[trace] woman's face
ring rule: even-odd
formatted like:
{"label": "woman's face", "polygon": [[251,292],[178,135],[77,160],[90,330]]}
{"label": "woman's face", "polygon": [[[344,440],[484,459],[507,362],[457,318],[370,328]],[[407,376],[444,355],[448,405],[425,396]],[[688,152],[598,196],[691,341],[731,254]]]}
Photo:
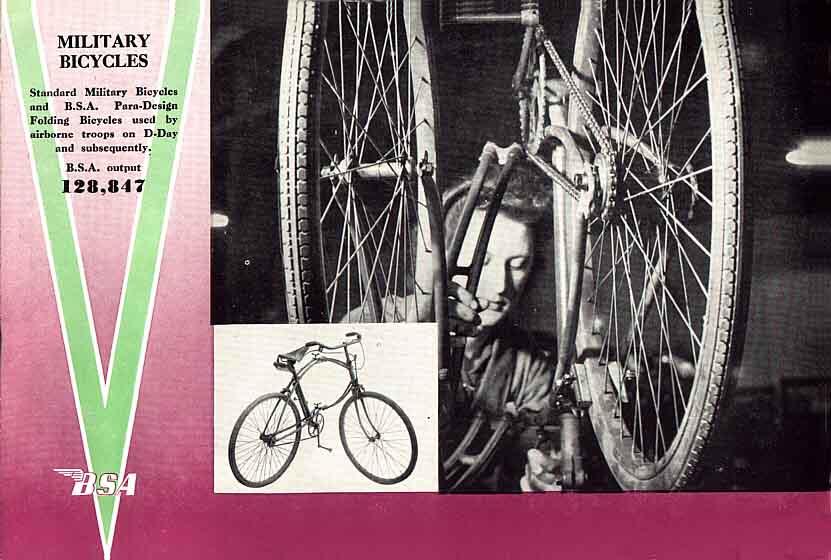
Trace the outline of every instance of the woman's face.
{"label": "woman's face", "polygon": [[[534,246],[531,226],[515,220],[500,213],[496,218],[490,239],[476,295],[482,309],[479,314],[484,328],[493,327],[503,320],[520,299],[528,280],[533,262]],[[476,243],[486,215],[485,210],[478,210],[473,213],[469,229],[463,245],[458,263],[463,266],[468,266],[472,261]]]}

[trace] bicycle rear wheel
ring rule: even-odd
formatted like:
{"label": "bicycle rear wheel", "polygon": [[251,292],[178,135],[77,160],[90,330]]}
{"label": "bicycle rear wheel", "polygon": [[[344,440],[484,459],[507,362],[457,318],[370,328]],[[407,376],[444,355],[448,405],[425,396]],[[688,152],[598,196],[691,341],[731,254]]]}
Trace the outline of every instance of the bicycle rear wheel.
{"label": "bicycle rear wheel", "polygon": [[275,482],[286,470],[296,455],[300,440],[300,416],[294,403],[284,395],[278,392],[261,396],[248,406],[239,417],[232,430],[229,443],[229,464],[236,479],[243,485],[254,488],[259,488]]}
{"label": "bicycle rear wheel", "polygon": [[389,0],[377,2],[289,0],[279,104],[280,223],[288,314],[290,322],[371,322],[424,320],[428,318],[433,266],[428,214],[431,202],[420,190],[417,167],[423,159],[435,165],[435,116],[427,39],[424,31],[420,0]]}
{"label": "bicycle rear wheel", "polygon": [[349,398],[343,405],[339,420],[339,432],[344,449],[351,462],[365,476],[376,483],[388,485],[400,482],[410,476],[416,464],[418,453],[417,439],[410,420],[400,407],[388,397],[374,392],[364,392]]}
{"label": "bicycle rear wheel", "polygon": [[621,487],[630,490],[671,490],[689,485],[705,464],[701,459],[725,405],[732,367],[741,350],[749,241],[742,180],[742,131],[737,50],[729,0],[666,0],[622,0],[602,3],[590,29],[598,54],[589,65],[593,111],[614,146],[615,160],[610,162],[591,141],[595,164],[616,170],[617,180],[604,194],[604,215],[590,223],[579,323],[577,367],[591,394],[590,417],[606,461]]}

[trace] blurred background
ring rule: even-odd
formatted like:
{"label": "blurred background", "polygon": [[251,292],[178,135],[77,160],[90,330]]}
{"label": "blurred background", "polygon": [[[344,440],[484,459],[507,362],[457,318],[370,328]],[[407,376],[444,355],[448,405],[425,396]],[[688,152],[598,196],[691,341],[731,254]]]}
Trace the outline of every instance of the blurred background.
{"label": "blurred background", "polygon": [[[730,416],[731,433],[717,475],[720,487],[738,490],[827,490],[831,468],[831,377],[824,352],[831,349],[831,196],[831,56],[831,0],[738,0],[734,2],[744,81],[744,106],[750,150],[745,184],[753,207],[754,247],[750,304],[744,355]],[[262,0],[232,3],[228,0],[212,0],[212,321],[217,324],[286,322],[278,237],[277,180],[274,170],[280,61],[286,9]],[[472,171],[483,144],[489,139],[505,146],[516,138],[517,120],[509,82],[519,49],[514,26],[446,26],[437,42],[438,102],[441,110],[440,161],[447,182]],[[553,277],[538,273],[527,297],[524,326],[545,336],[553,320],[548,295]],[[568,0],[544,0],[544,5],[565,15],[546,25],[558,44],[571,44],[575,31]],[[544,261],[538,270],[551,270]]]}

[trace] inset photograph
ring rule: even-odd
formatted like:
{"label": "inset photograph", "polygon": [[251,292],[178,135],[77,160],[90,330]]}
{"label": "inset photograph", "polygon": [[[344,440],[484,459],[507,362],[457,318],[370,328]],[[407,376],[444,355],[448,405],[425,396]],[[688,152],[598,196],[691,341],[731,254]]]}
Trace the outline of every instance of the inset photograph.
{"label": "inset photograph", "polygon": [[437,404],[435,365],[437,360],[436,325],[424,324],[370,325],[231,325],[215,327],[214,347],[215,374],[214,488],[216,493],[387,492],[411,491],[433,492],[438,489]]}

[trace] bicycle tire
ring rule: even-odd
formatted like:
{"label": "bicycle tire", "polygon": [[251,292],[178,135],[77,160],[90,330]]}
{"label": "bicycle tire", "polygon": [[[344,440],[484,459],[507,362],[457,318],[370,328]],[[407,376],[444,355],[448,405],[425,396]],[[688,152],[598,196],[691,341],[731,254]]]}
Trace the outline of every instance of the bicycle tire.
{"label": "bicycle tire", "polygon": [[[429,56],[429,42],[424,32],[420,0],[391,0],[367,3],[290,0],[280,81],[278,166],[280,229],[288,318],[291,323],[416,321],[429,319],[430,313],[425,296],[430,292],[436,255],[430,255],[429,216],[433,203],[418,190],[416,174],[417,161],[436,163],[435,114]],[[368,93],[364,67],[369,70],[375,56],[378,76],[372,76],[372,94]],[[377,33],[386,33],[383,41],[375,41]],[[352,69],[352,58],[361,65]],[[375,171],[380,177],[366,178]],[[344,33],[333,34],[335,26]],[[397,52],[403,43],[406,52]],[[353,48],[349,46],[351,28]]]}
{"label": "bicycle tire", "polygon": [[[240,415],[235,424],[230,435],[228,453],[230,467],[237,481],[248,487],[259,488],[266,486],[276,481],[287,469],[296,455],[301,437],[300,432],[300,416],[296,406],[288,397],[281,393],[271,393],[262,396],[253,401]],[[276,465],[273,461],[264,462],[254,468],[253,472],[238,461],[238,451],[243,454],[243,458],[253,459],[252,455],[256,453],[262,443],[267,450],[274,449],[279,450],[284,443],[270,446],[262,441],[258,442],[253,439],[243,442],[239,440],[240,432],[248,419],[254,415],[259,406],[272,399],[276,400],[270,414],[267,406],[259,415],[259,420],[265,419],[266,428],[272,425],[271,415],[275,414],[280,403],[284,403],[291,412],[294,420],[293,438],[289,440],[291,449],[283,456],[281,464],[276,464],[277,471],[262,478],[255,479],[251,477],[264,469]],[[277,421],[277,430],[284,430],[289,429],[282,426],[282,414]],[[258,431],[248,425],[248,431]],[[287,432],[287,438],[291,436],[291,432]]]}
{"label": "bicycle tire", "polygon": [[[591,401],[589,415],[606,462],[623,490],[664,491],[686,488],[708,467],[703,457],[723,422],[735,366],[741,354],[749,282],[750,228],[743,184],[743,139],[738,50],[729,0],[679,1],[646,5],[648,0],[631,0],[599,5],[599,61],[588,66],[594,86],[593,113],[610,133],[616,152],[616,169],[621,172],[615,198],[604,200],[612,217],[597,218],[590,224],[579,316],[575,374],[586,384]],[[675,91],[664,89],[671,71],[661,63],[675,64]],[[659,52],[658,28],[674,49]],[[690,65],[679,90],[679,66]],[[662,130],[664,118],[670,113],[672,128]],[[561,272],[557,282],[567,283]],[[615,27],[615,46],[610,26]]]}
{"label": "bicycle tire", "polygon": [[[396,484],[408,478],[415,468],[418,456],[418,450],[417,439],[411,421],[401,408],[391,399],[378,393],[364,391],[359,394],[353,395],[344,403],[339,418],[339,430],[341,441],[348,458],[358,471],[371,480],[379,484],[388,485]],[[406,431],[406,440],[409,441],[410,451],[404,463],[399,463],[403,468],[399,473],[397,468],[393,470],[392,476],[382,476],[360,461],[358,457],[366,457],[370,463],[379,451],[384,454],[386,465],[390,464],[387,458],[394,459],[391,455],[380,446],[373,443],[366,434],[366,427],[360,419],[362,408],[365,417],[369,418],[369,425],[377,430],[385,427],[391,419],[390,412],[374,415],[367,409],[367,400],[373,399],[379,401],[390,408],[397,417],[402,425],[396,427],[397,431]],[[372,457],[367,457],[358,450],[353,448],[362,437],[367,437],[368,441],[373,444]],[[348,434],[346,424],[350,409],[356,410],[353,414],[361,431],[353,430]],[[374,466],[383,469],[382,461],[378,460]],[[361,404],[359,409],[359,400]]]}

